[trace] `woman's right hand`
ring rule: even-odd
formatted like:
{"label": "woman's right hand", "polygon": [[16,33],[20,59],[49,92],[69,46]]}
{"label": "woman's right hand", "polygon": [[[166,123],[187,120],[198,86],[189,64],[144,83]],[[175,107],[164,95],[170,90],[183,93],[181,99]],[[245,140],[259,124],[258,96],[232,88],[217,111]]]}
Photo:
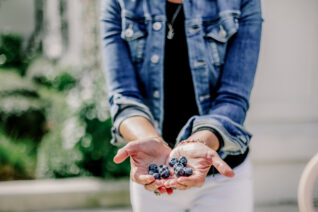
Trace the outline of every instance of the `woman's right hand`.
{"label": "woman's right hand", "polygon": [[131,179],[137,183],[144,185],[147,190],[152,191],[157,191],[157,190],[161,193],[167,193],[172,192],[169,190],[167,191],[164,186],[164,180],[156,180],[152,175],[148,175],[148,169],[149,165],[154,163],[158,165],[163,164],[167,164],[171,149],[160,137],[150,137],[147,138],[129,142],[128,144],[119,150],[114,158],[114,162],[118,164],[122,162],[130,156],[131,166]]}

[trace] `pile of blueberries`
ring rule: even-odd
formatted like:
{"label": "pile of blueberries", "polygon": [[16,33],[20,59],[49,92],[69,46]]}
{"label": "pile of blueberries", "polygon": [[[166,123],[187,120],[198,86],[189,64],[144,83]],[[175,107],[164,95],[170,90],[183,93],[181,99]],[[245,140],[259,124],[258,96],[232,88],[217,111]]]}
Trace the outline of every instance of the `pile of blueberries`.
{"label": "pile of blueberries", "polygon": [[[184,176],[191,176],[193,172],[191,167],[186,167],[187,163],[187,161],[186,157],[182,156],[179,159],[175,158],[171,158],[169,161],[169,166],[173,167],[175,174],[177,177]],[[156,164],[150,164],[148,174],[153,175],[155,179],[165,178],[163,179],[165,179],[169,177],[170,176],[170,172],[168,166],[164,165],[161,165],[157,166]]]}

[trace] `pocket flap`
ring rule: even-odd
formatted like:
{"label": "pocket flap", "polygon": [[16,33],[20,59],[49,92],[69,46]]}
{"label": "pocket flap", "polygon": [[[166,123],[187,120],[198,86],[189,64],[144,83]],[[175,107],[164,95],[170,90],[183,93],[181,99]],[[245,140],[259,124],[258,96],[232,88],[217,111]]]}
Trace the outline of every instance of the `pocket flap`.
{"label": "pocket flap", "polygon": [[218,24],[215,24],[215,25],[207,27],[207,31],[206,32],[205,37],[213,39],[219,42],[225,43],[228,40],[227,33],[224,29],[222,25]]}
{"label": "pocket flap", "polygon": [[225,43],[237,32],[238,28],[238,22],[236,18],[231,17],[229,18],[223,19],[217,23],[213,24],[207,25],[205,29],[205,37],[208,38],[213,39],[219,42],[224,43]]}
{"label": "pocket flap", "polygon": [[135,40],[146,36],[147,34],[145,21],[140,20],[140,21],[135,20],[128,18],[124,18],[123,21],[122,33],[121,34],[122,39],[129,41]]}

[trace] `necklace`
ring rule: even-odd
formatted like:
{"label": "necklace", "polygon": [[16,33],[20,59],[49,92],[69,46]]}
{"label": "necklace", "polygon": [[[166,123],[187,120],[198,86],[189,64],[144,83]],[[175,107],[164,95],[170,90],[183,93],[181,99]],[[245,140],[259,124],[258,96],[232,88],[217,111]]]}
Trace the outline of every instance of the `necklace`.
{"label": "necklace", "polygon": [[172,40],[174,36],[174,32],[173,25],[175,21],[175,20],[179,13],[181,9],[182,5],[181,3],[177,8],[173,15],[173,16],[170,23],[168,22],[167,24],[168,28],[167,39],[171,40],[171,38]]}

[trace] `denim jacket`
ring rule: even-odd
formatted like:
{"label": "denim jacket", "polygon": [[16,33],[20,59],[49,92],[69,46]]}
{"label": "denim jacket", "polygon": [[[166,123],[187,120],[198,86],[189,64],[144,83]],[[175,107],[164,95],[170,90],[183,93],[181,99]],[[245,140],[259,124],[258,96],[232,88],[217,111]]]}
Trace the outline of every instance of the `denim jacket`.
{"label": "denim jacket", "polygon": [[[183,0],[183,5],[185,16],[185,30],[188,48],[189,62],[193,79],[196,101],[200,115],[191,117],[179,133],[177,142],[188,138],[192,133],[200,128],[210,128],[218,132],[223,140],[219,153],[223,159],[227,155],[237,155],[245,152],[252,136],[243,126],[247,111],[249,107],[249,99],[254,79],[259,54],[262,23],[260,0]],[[119,132],[119,126],[126,118],[134,116],[142,116],[148,119],[160,134],[163,122],[163,71],[166,28],[167,21],[165,8],[166,0],[102,0],[101,27],[105,71],[109,94],[110,110],[113,121],[112,131],[113,135],[112,143],[116,145],[123,145],[127,143]]]}

